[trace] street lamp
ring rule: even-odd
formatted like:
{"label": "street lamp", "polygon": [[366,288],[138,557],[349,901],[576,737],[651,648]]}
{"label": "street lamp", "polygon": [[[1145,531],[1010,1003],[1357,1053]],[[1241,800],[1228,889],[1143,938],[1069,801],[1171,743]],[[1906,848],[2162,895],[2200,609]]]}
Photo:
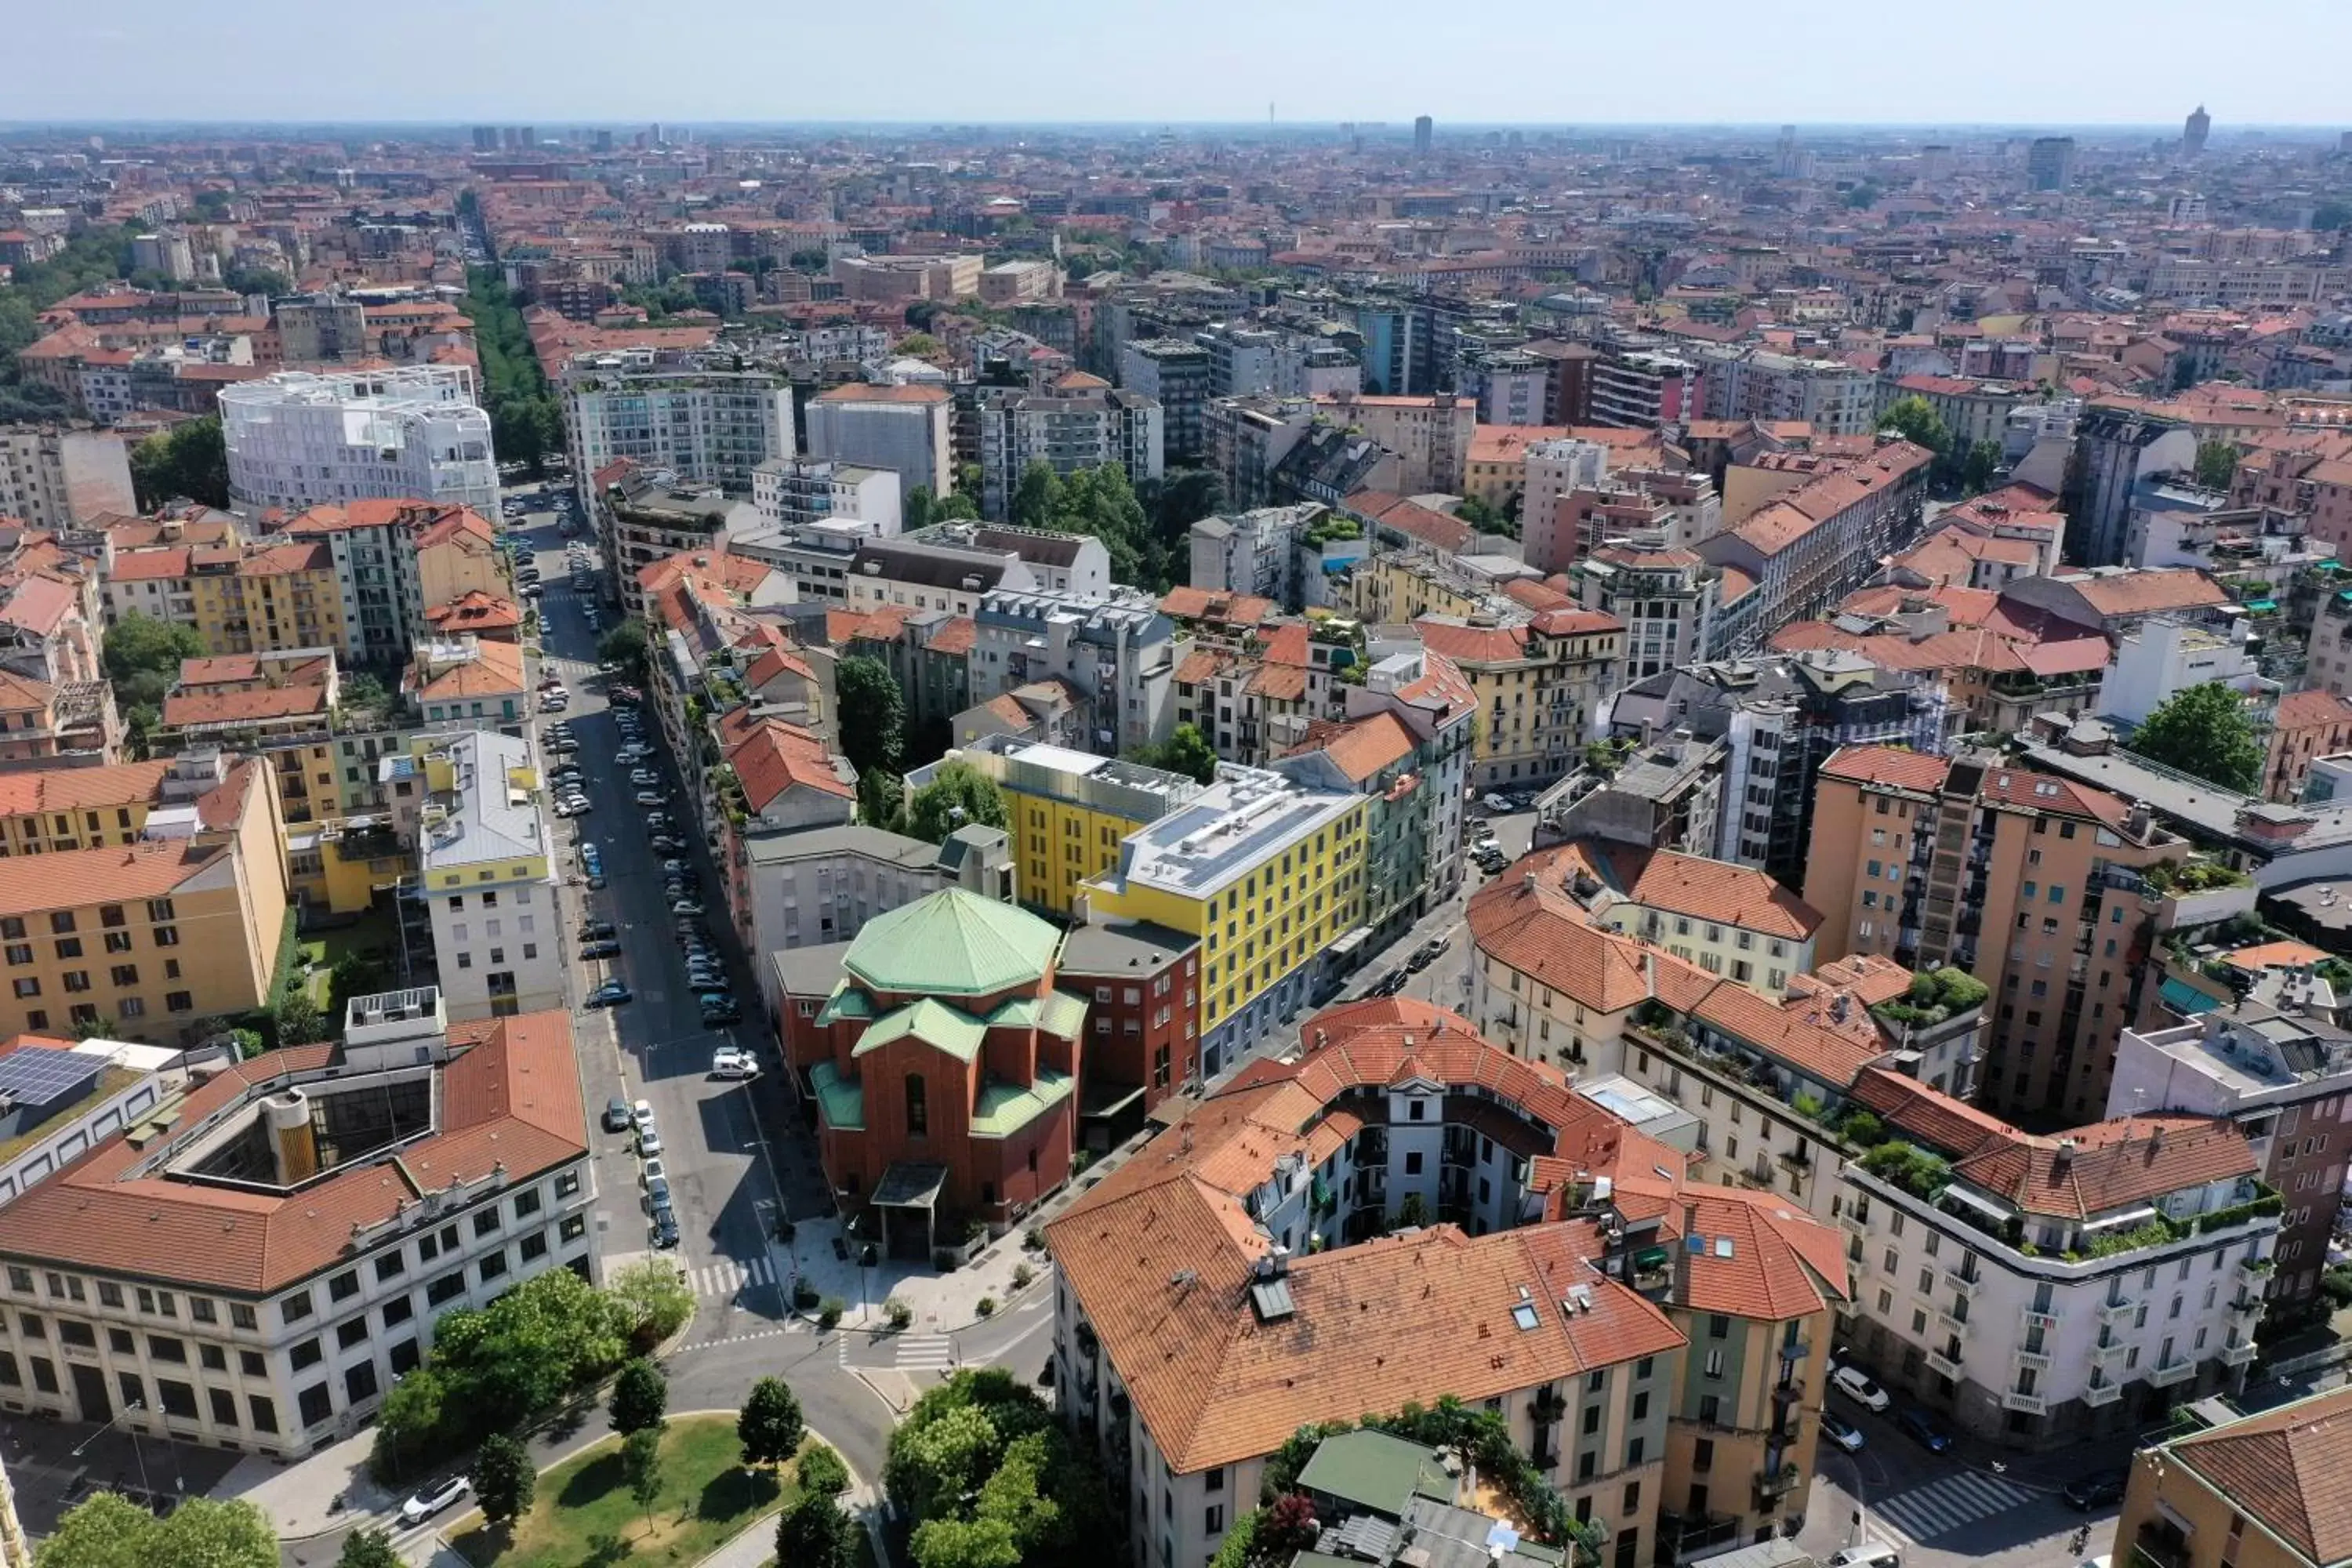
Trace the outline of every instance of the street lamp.
{"label": "street lamp", "polygon": [[[129,1415],[144,1411],[143,1402],[135,1400],[128,1403],[101,1427],[69,1451],[68,1458],[79,1458],[84,1450]],[[134,1426],[129,1432],[140,1477],[142,1493],[152,1497],[152,1493],[143,1462],[143,1450],[141,1446],[137,1430]]]}

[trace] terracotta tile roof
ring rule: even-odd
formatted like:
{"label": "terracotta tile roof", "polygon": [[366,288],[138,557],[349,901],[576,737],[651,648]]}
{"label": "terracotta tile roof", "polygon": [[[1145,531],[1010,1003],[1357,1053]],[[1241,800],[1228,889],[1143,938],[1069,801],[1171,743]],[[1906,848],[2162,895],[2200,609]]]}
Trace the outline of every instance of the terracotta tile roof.
{"label": "terracotta tile roof", "polygon": [[408,692],[416,700],[428,701],[515,693],[525,689],[525,660],[520,644],[480,639],[473,645],[473,658],[445,667],[426,678],[423,654],[410,668]]}
{"label": "terracotta tile roof", "polygon": [[967,657],[977,644],[977,623],[971,616],[957,616],[941,620],[932,629],[925,647],[933,652],[954,657]]}
{"label": "terracotta tile roof", "polygon": [[2091,607],[2106,616],[2137,615],[2166,610],[2210,606],[2229,602],[2229,595],[2200,571],[2185,568],[2139,570],[2096,576],[2081,576],[2058,579],[2073,586]]}
{"label": "terracotta tile roof", "polygon": [[844,798],[855,797],[854,779],[842,776],[847,772],[816,734],[809,729],[772,719],[752,721],[740,738],[727,748],[727,760],[735,770],[751,811],[761,812],[793,787],[803,787]]}
{"label": "terracotta tile roof", "polygon": [[1457,519],[1390,492],[1366,489],[1351,493],[1343,499],[1342,510],[1360,518],[1391,529],[1449,553],[1465,550],[1476,536],[1476,531]]}
{"label": "terracotta tile roof", "polygon": [[1874,784],[1932,793],[1941,789],[1949,772],[1948,759],[1884,746],[1848,746],[1834,753],[1821,768],[1819,776],[1867,784]]}
{"label": "terracotta tile roof", "polygon": [[22,911],[163,897],[210,868],[227,851],[225,846],[168,840],[0,858],[0,909]]}
{"label": "terracotta tile roof", "polygon": [[1176,668],[1173,678],[1177,683],[1197,685],[1213,680],[1223,671],[1237,663],[1234,655],[1215,649],[1197,648],[1188,654]]}
{"label": "terracotta tile roof", "polygon": [[1259,665],[1244,687],[1249,694],[1271,701],[1296,701],[1305,698],[1307,688],[1307,670],[1304,666],[1275,663]]}
{"label": "terracotta tile roof", "polygon": [[328,710],[326,689],[322,683],[236,689],[186,691],[178,689],[166,693],[161,708],[161,723],[169,728],[229,723],[254,723],[310,714],[324,715]]}
{"label": "terracotta tile roof", "polygon": [[[1348,1088],[1386,1084],[1408,1072],[1508,1087],[1574,1118],[1613,1147],[1652,1144],[1569,1090],[1560,1078],[1483,1043],[1460,1017],[1400,999],[1335,1009],[1308,1022],[1323,1041],[1297,1064],[1260,1062],[1108,1177],[1047,1228],[1054,1258],[1171,1469],[1184,1474],[1272,1452],[1303,1422],[1348,1417],[1450,1394],[1473,1401],[1679,1347],[1684,1337],[1655,1307],[1591,1267],[1600,1237],[1587,1222],[1543,1224],[1473,1238],[1449,1224],[1295,1259],[1287,1269],[1293,1314],[1262,1322],[1247,1300],[1252,1265],[1269,1245],[1243,1204],[1286,1153],[1319,1164],[1353,1131],[1354,1118],[1328,1115],[1330,1098]],[[1570,1314],[1560,1304],[1576,1284],[1591,1288],[1593,1310]],[[1523,1301],[1538,1307],[1532,1327],[1513,1321]]]}
{"label": "terracotta tile roof", "polygon": [[1318,751],[1327,754],[1343,775],[1359,784],[1412,753],[1414,742],[1412,733],[1393,713],[1382,711],[1360,720],[1341,723],[1317,722],[1309,727],[1308,738],[1286,754],[1294,755]]}
{"label": "terracotta tile roof", "polygon": [[422,549],[454,542],[462,542],[486,548],[494,546],[495,533],[491,524],[469,509],[460,506],[447,508],[435,520],[419,530],[415,542],[417,548]]}
{"label": "terracotta tile roof", "polygon": [[1424,674],[1396,690],[1397,699],[1418,708],[1435,703],[1447,715],[1477,706],[1475,690],[1451,659],[1436,650],[1424,648]]}
{"label": "terracotta tile roof", "polygon": [[190,574],[191,550],[185,546],[167,546],[160,548],[118,550],[106,576],[109,581],[146,581],[187,577]]}
{"label": "terracotta tile roof", "polygon": [[2334,693],[2318,689],[2290,693],[2279,701],[2275,724],[2279,730],[2319,728],[2352,722],[2352,702]]}
{"label": "terracotta tile roof", "polygon": [[1800,942],[1809,940],[1822,922],[1822,915],[1768,874],[1753,868],[1675,852],[1601,842],[1565,845],[1553,860],[1549,875],[1570,879],[1583,869],[1636,904],[1696,919],[1733,925]]}
{"label": "terracotta tile roof", "polygon": [[0,669],[0,710],[14,712],[45,711],[55,702],[56,689],[48,684],[12,671]]}
{"label": "terracotta tile roof", "polygon": [[520,627],[522,618],[520,609],[510,600],[475,588],[455,599],[425,610],[425,619],[440,633],[452,634]]}
{"label": "terracotta tile roof", "polygon": [[1442,654],[1457,663],[1471,662],[1485,664],[1505,663],[1524,658],[1527,631],[1524,626],[1477,626],[1455,617],[1423,616],[1412,623],[1425,647]]}
{"label": "terracotta tile roof", "polygon": [[2294,1547],[2306,1562],[2330,1565],[2352,1558],[2352,1388],[2337,1388],[2175,1440],[2168,1447],[2172,1458],[2221,1492],[2233,1508]]}
{"label": "terracotta tile roof", "polygon": [[2270,967],[2300,967],[2316,964],[2330,956],[2325,951],[2291,939],[2270,942],[2236,950],[2223,955],[2222,961],[2242,970],[2258,973]]}
{"label": "terracotta tile roof", "polygon": [[1633,1007],[1653,994],[1645,966],[1663,973],[1674,969],[1702,976],[1695,967],[1627,936],[1594,926],[1556,878],[1541,877],[1537,865],[1524,860],[1479,889],[1472,898],[1466,915],[1478,951],[1592,1009],[1610,1015]]}
{"label": "terracotta tile roof", "polygon": [[1265,629],[1258,656],[1265,663],[1307,668],[1311,662],[1309,626],[1299,621],[1286,621]]}
{"label": "terracotta tile roof", "polygon": [[1278,605],[1271,598],[1187,586],[1172,587],[1162,598],[1160,608],[1173,619],[1205,620],[1242,626],[1257,626],[1278,613]]}
{"label": "terracotta tile roof", "polygon": [[286,684],[323,685],[332,667],[331,658],[321,657],[296,661],[249,655],[206,656],[182,660],[178,682],[183,689],[216,685],[250,683],[270,679]]}
{"label": "terracotta tile roof", "polygon": [[1888,1047],[1862,1006],[1850,1008],[1845,1026],[1832,1021],[1818,996],[1800,996],[1780,1006],[1738,984],[1720,982],[1682,1010],[1835,1089],[1850,1085],[1865,1068],[1887,1054]]}
{"label": "terracotta tile roof", "polygon": [[2181,1189],[2231,1178],[2255,1175],[2260,1169],[2242,1131],[2229,1121],[2179,1115],[2149,1115],[2115,1119],[2075,1129],[2068,1136],[2076,1147],[2068,1156],[2055,1138],[2016,1137],[1988,1145],[1954,1165],[1956,1173],[2030,1214],[2078,1219],[2151,1200]]}
{"label": "terracotta tile roof", "polygon": [[[443,1071],[439,1130],[402,1150],[400,1160],[360,1163],[292,1195],[200,1185],[137,1172],[146,1158],[118,1136],[0,1212],[0,1255],[185,1284],[249,1297],[270,1294],[347,1260],[352,1228],[386,1220],[425,1193],[481,1177],[503,1163],[511,1180],[524,1180],[582,1156],[587,1146],[569,1016],[557,1010],[450,1026],[451,1047],[467,1047]],[[320,1044],[268,1053],[231,1068],[190,1093],[179,1126],[192,1129],[250,1097],[271,1092],[283,1075],[314,1069],[330,1062],[338,1047]]]}
{"label": "terracotta tile roof", "polygon": [[1865,1069],[1852,1087],[1852,1097],[1914,1142],[1950,1158],[1965,1157],[1991,1143],[2021,1136],[2019,1130],[1979,1109],[1905,1075],[1875,1067]]}
{"label": "terracotta tile roof", "polygon": [[951,394],[945,387],[924,384],[900,384],[891,385],[852,383],[832,387],[818,395],[816,401],[827,403],[870,402],[914,405],[938,405],[951,401]]}
{"label": "terracotta tile roof", "polygon": [[161,800],[161,784],[173,764],[169,757],[95,768],[65,768],[0,773],[0,816],[12,816],[33,812],[64,812],[140,802],[152,804]]}
{"label": "terracotta tile roof", "polygon": [[[1677,1277],[1674,1303],[1695,1312],[1724,1314],[1774,1323],[1811,1317],[1851,1298],[1851,1281],[1838,1231],[1815,1221],[1800,1207],[1770,1192],[1691,1184],[1676,1186],[1634,1171],[1616,1178],[1617,1205],[1629,1219],[1659,1218],[1659,1241],[1671,1248]],[[1693,1236],[1706,1242],[1704,1251],[1687,1245]]]}
{"label": "terracotta tile roof", "polygon": [[[1569,608],[1576,602],[1568,595],[1546,583],[1520,577],[1506,584],[1502,590],[1505,596],[1531,610]],[[1608,556],[1610,551],[1595,551],[1595,556]]]}

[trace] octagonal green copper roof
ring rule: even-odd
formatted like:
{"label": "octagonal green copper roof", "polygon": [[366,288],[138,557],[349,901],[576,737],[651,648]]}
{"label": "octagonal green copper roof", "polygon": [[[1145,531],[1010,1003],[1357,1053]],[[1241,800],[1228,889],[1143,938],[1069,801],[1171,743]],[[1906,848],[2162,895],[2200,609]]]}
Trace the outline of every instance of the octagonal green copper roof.
{"label": "octagonal green copper roof", "polygon": [[844,969],[866,987],[878,991],[933,995],[982,995],[1034,983],[1045,973],[1058,947],[1059,932],[1048,922],[1014,907],[950,887],[867,921],[843,959]]}

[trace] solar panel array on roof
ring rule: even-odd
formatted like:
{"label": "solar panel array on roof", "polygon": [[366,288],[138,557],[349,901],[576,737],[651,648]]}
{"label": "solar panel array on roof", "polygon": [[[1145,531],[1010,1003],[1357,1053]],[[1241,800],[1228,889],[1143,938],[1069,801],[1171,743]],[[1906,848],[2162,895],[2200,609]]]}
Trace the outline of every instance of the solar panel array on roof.
{"label": "solar panel array on roof", "polygon": [[44,1107],[73,1095],[101,1073],[106,1064],[104,1058],[58,1047],[26,1046],[0,1058],[0,1096],[11,1106]]}

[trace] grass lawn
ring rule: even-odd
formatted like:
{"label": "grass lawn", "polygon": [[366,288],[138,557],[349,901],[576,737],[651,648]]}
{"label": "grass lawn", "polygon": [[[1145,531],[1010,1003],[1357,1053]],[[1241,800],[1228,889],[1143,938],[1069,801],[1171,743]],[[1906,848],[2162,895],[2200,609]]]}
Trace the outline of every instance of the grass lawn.
{"label": "grass lawn", "polygon": [[692,1564],[764,1515],[777,1511],[796,1495],[790,1474],[744,1469],[733,1415],[675,1418],[663,1437],[662,1490],[653,1508],[651,1526],[623,1479],[619,1439],[607,1439],[539,1478],[534,1505],[511,1529],[491,1529],[478,1519],[453,1539],[456,1549],[478,1568],[598,1568],[622,1560]]}
{"label": "grass lawn", "polygon": [[331,968],[344,954],[381,950],[381,960],[387,974],[396,970],[399,934],[394,916],[388,910],[375,908],[351,923],[304,934],[298,939],[298,957],[311,969],[308,982],[314,1000],[322,1009],[331,1005]]}

